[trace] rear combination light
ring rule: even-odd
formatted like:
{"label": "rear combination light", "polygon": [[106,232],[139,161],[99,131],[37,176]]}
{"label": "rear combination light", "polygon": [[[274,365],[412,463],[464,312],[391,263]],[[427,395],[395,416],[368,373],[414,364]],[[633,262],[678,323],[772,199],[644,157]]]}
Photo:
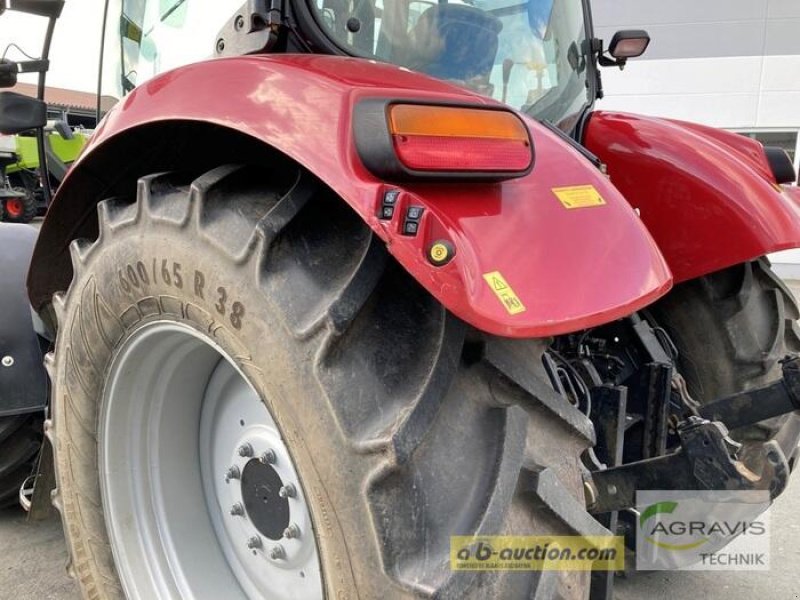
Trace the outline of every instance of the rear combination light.
{"label": "rear combination light", "polygon": [[412,179],[496,181],[523,176],[533,167],[533,147],[528,129],[522,120],[511,111],[501,107],[485,107],[470,105],[438,105],[380,100],[366,100],[357,105],[354,116],[355,142],[361,160],[373,174],[389,180],[407,180]]}

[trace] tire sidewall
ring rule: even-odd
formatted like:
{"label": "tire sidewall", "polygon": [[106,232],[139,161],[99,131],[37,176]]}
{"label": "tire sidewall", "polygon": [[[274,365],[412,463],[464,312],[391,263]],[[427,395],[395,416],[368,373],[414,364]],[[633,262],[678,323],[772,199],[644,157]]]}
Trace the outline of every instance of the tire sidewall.
{"label": "tire sidewall", "polygon": [[[118,351],[139,329],[159,320],[186,325],[227,354],[261,397],[277,423],[298,471],[314,524],[324,583],[328,597],[345,598],[356,597],[353,569],[337,509],[343,497],[358,491],[348,488],[345,477],[334,477],[338,467],[336,459],[344,442],[330,414],[323,391],[313,383],[314,358],[290,333],[258,288],[257,260],[238,261],[198,237],[191,227],[152,222],[138,226],[133,223],[103,236],[75,266],[75,277],[67,299],[64,324],[79,324],[59,333],[56,348],[58,378],[54,387],[54,419],[58,476],[66,531],[73,557],[87,556],[82,550],[92,538],[104,540],[104,547],[93,546],[92,552],[112,553],[105,520],[80,518],[91,505],[103,506],[98,474],[99,420],[104,384]],[[351,533],[370,522],[365,506],[350,502],[355,514],[347,515]],[[114,564],[110,556],[93,556],[95,566]],[[69,384],[71,368],[83,383],[83,390]],[[100,587],[102,580],[117,573],[96,573],[93,584]],[[80,346],[85,345],[87,360],[80,360]],[[334,491],[325,482],[344,482]],[[97,335],[92,335],[92,318],[98,326]]]}

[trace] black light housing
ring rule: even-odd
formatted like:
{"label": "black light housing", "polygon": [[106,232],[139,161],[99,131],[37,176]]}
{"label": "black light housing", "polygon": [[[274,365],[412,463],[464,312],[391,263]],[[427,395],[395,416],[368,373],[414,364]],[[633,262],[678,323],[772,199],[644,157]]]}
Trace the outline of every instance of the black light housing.
{"label": "black light housing", "polygon": [[647,31],[641,30],[622,30],[616,32],[613,36],[608,47],[608,51],[611,56],[619,60],[625,60],[641,56],[646,50],[650,42],[650,37]]}
{"label": "black light housing", "polygon": [[365,167],[375,175],[387,181],[466,181],[497,182],[525,176],[533,169],[534,149],[527,126],[514,112],[505,107],[479,104],[448,102],[431,102],[414,99],[367,98],[356,104],[353,115],[353,132],[356,149]]}
{"label": "black light housing", "polygon": [[764,151],[771,170],[778,184],[787,184],[796,182],[798,174],[794,170],[794,166],[789,156],[785,150],[779,147],[765,146]]}

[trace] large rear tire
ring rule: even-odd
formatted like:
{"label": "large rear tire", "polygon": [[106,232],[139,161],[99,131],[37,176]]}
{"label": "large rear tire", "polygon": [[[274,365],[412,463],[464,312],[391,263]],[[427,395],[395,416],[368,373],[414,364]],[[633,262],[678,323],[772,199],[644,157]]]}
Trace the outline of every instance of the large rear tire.
{"label": "large rear tire", "polygon": [[[308,512],[311,524],[299,524],[299,535],[313,541],[327,598],[429,597],[452,598],[586,597],[588,572],[454,572],[449,568],[450,535],[601,535],[606,532],[585,511],[579,456],[594,440],[590,421],[547,387],[541,361],[546,342],[489,338],[458,321],[391,260],[380,241],[344,203],[305,172],[288,167],[271,171],[222,166],[187,184],[170,174],[141,179],[136,202],[105,201],[99,205],[99,238],[94,242],[72,242],[74,278],[68,292],[53,299],[60,324],[54,356],[47,359],[53,378],[53,422],[47,427],[54,442],[58,488],[54,501],[62,514],[69,549],[84,598],[172,595],[197,599],[224,590],[218,597],[281,597],[281,590],[252,584],[259,571],[275,568],[281,557],[269,556],[275,534],[262,546],[248,541],[260,527],[245,497],[244,514],[228,502],[226,486],[240,486],[237,471],[220,471],[200,439],[231,440],[251,426],[245,417],[204,418],[220,367],[265,406],[257,429],[272,437],[276,452],[262,463],[291,465],[299,488],[291,498]],[[264,450],[255,436],[250,448],[234,444],[222,452],[239,471]],[[277,536],[288,554],[298,535]],[[229,526],[232,518],[245,533],[241,541]],[[248,543],[237,560],[224,560]],[[251,551],[256,568],[243,566]]]}
{"label": "large rear tire", "polygon": [[[789,354],[800,352],[800,333],[797,322],[800,312],[791,291],[773,272],[766,257],[758,260],[738,265],[679,285],[652,309],[655,320],[667,330],[679,350],[679,368],[686,381],[690,395],[702,404],[746,390],[765,385],[781,378],[780,360]],[[732,436],[744,444],[744,460],[760,455],[749,451],[758,444],[769,439],[777,440],[792,464],[800,435],[800,416],[796,412],[732,431]]]}
{"label": "large rear tire", "polygon": [[42,425],[43,417],[41,413],[34,413],[4,417],[0,417],[0,508],[12,505],[18,502],[20,486],[32,473],[42,442]]}

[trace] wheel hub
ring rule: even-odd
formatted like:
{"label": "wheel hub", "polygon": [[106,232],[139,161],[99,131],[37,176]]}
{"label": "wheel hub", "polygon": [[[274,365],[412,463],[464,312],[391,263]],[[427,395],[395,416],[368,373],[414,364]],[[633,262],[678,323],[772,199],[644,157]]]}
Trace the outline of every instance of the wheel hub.
{"label": "wheel hub", "polygon": [[24,208],[21,201],[15,198],[13,198],[6,201],[6,210],[10,217],[16,218],[22,215]]}
{"label": "wheel hub", "polygon": [[123,345],[113,364],[101,407],[100,457],[101,487],[105,514],[119,575],[128,597],[178,597],[195,600],[224,597],[231,599],[315,599],[323,597],[317,545],[310,514],[293,459],[269,410],[249,382],[220,348],[188,327],[171,323],[154,323],[140,329]]}
{"label": "wheel hub", "polygon": [[290,514],[289,499],[281,496],[279,492],[283,487],[283,482],[275,469],[257,459],[251,459],[244,467],[241,478],[241,494],[244,501],[245,513],[258,531],[271,540],[279,540],[284,536],[284,532],[290,524]]}

